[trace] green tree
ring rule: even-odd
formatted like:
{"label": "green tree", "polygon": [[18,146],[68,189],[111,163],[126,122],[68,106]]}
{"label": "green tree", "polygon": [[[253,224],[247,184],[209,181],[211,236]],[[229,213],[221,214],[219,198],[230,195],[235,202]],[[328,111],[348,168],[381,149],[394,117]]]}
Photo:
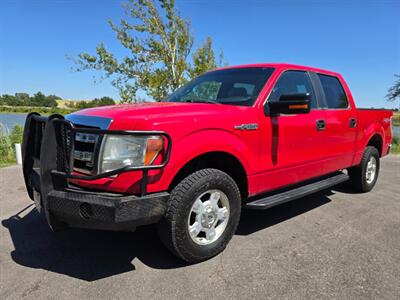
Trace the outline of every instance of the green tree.
{"label": "green tree", "polygon": [[30,106],[45,106],[42,104],[44,104],[46,100],[46,96],[41,92],[39,91],[31,97],[30,104]]}
{"label": "green tree", "polygon": [[80,101],[76,103],[75,106],[78,109],[84,109],[92,107],[94,107],[89,104],[90,102],[88,101]]}
{"label": "green tree", "polygon": [[388,93],[386,96],[387,100],[392,101],[397,100],[395,99],[400,98],[400,75],[394,75],[397,79],[394,83],[392,87],[390,89],[389,87]]}
{"label": "green tree", "polygon": [[226,63],[223,62],[223,54],[222,49],[219,54],[219,59],[218,63],[217,63],[212,45],[212,39],[208,36],[205,43],[196,50],[192,56],[193,62],[192,66],[189,70],[189,74],[191,78],[193,78],[208,71],[216,68]]}
{"label": "green tree", "polygon": [[111,105],[115,105],[115,101],[110,97],[106,96],[103,97],[97,100],[97,98],[92,101],[93,102],[93,106],[102,106]]}
{"label": "green tree", "polygon": [[28,93],[15,93],[16,102],[22,106],[22,105],[27,106],[30,100],[30,97]]}
{"label": "green tree", "polygon": [[48,95],[47,97],[46,95],[46,100],[45,104],[47,104],[44,106],[52,107],[54,108],[58,106],[57,100],[62,100],[62,98],[56,95]]}
{"label": "green tree", "polygon": [[1,104],[4,105],[12,106],[16,105],[16,101],[15,96],[6,94],[4,94],[3,96],[2,94],[1,100]]}
{"label": "green tree", "polygon": [[101,106],[114,105],[116,104],[114,100],[110,97],[105,96],[101,98],[96,98],[90,101],[80,101],[75,103],[73,107],[79,109],[83,109]]}
{"label": "green tree", "polygon": [[128,102],[135,101],[137,90],[143,90],[149,96],[159,101],[188,81],[192,77],[212,68],[216,67],[215,57],[211,38],[207,39],[206,43],[194,52],[192,62],[188,61],[193,46],[194,38],[190,30],[190,23],[181,17],[175,6],[175,0],[130,0],[125,6],[126,19],[121,19],[119,26],[110,21],[110,25],[120,43],[131,53],[127,56],[119,59],[106,49],[105,45],[101,43],[97,46],[95,55],[84,53],[78,54],[76,71],[81,71],[89,69],[103,71],[105,78],[112,78],[112,84],[119,89],[122,102]]}
{"label": "green tree", "polygon": [[46,96],[41,92],[39,91],[31,97],[28,105],[30,106],[45,107],[53,107],[53,108],[57,107],[57,101],[55,100],[61,99],[60,97],[53,95]]}

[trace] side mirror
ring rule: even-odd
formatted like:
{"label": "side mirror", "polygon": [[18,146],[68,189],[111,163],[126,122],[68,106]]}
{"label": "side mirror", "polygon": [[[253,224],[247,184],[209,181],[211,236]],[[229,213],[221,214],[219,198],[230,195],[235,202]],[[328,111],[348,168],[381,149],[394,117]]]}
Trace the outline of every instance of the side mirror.
{"label": "side mirror", "polygon": [[301,93],[297,94],[284,94],[280,96],[279,101],[275,101],[267,102],[266,108],[268,109],[268,115],[287,114],[305,114],[310,112],[310,94],[306,93]]}

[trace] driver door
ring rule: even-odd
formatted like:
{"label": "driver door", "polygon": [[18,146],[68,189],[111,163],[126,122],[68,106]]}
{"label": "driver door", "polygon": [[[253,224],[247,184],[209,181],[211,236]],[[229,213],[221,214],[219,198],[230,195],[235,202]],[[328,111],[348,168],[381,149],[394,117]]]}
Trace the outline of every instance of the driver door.
{"label": "driver door", "polygon": [[304,180],[324,174],[324,160],[325,156],[324,141],[324,128],[320,125],[325,123],[325,112],[319,109],[317,96],[308,72],[299,70],[289,70],[282,73],[275,84],[273,89],[267,101],[279,101],[280,96],[284,94],[309,93],[311,100],[311,111],[306,114],[299,114],[289,115],[281,114],[277,116],[268,116],[264,117],[265,130],[261,139],[261,164],[263,168],[263,175],[260,181],[259,186],[260,191],[265,191],[296,183]]}

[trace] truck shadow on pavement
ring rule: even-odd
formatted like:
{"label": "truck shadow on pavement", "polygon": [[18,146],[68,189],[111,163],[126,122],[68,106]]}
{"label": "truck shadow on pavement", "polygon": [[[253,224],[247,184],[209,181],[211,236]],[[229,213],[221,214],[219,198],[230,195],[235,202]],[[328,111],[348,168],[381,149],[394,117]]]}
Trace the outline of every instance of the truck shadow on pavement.
{"label": "truck shadow on pavement", "polygon": [[[15,249],[11,253],[11,257],[17,264],[27,267],[46,270],[86,281],[92,281],[136,270],[133,260],[137,259],[151,268],[162,269],[180,268],[188,265],[169,253],[158,239],[155,226],[147,226],[138,228],[136,232],[114,232],[72,229],[55,233],[50,230],[43,216],[36,211],[31,204],[15,215],[2,221],[2,225],[8,229]],[[248,235],[299,215],[332,201],[327,196],[329,192],[325,192],[295,201],[264,211],[255,211],[243,210],[241,219],[236,235]]]}
{"label": "truck shadow on pavement", "polygon": [[312,210],[330,202],[331,200],[327,197],[334,194],[329,190],[318,193],[277,206],[276,206],[266,210],[242,210],[241,220],[235,235],[248,235],[272,226]]}

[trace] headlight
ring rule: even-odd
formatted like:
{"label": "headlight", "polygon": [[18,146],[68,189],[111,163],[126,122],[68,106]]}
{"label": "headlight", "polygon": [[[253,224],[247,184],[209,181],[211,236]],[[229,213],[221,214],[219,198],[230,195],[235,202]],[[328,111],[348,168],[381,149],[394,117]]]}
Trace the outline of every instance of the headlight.
{"label": "headlight", "polygon": [[105,135],[100,152],[99,169],[99,173],[103,173],[129,166],[134,167],[147,166],[152,164],[164,146],[164,139],[160,136],[143,136],[111,135]]}

